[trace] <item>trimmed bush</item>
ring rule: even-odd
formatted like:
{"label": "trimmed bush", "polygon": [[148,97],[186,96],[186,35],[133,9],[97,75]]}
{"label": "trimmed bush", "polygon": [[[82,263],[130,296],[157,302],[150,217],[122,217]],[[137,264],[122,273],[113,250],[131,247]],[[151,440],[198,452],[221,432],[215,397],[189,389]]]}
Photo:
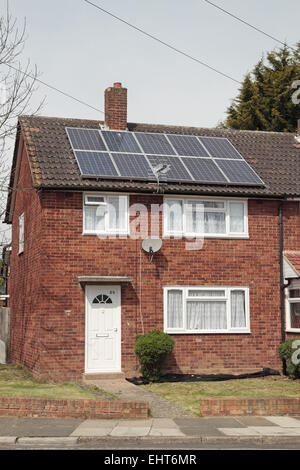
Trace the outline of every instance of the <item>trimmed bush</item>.
{"label": "trimmed bush", "polygon": [[300,352],[298,352],[300,348],[300,341],[294,338],[287,340],[279,346],[279,354],[281,359],[285,359],[286,363],[286,369],[288,376],[294,379],[300,378],[300,364],[297,364],[300,358]]}
{"label": "trimmed bush", "polygon": [[161,367],[166,356],[172,352],[175,342],[169,335],[158,330],[153,330],[148,333],[143,335],[138,335],[135,346],[135,353],[141,364],[141,372],[144,377],[151,381],[156,381],[160,379],[161,375]]}

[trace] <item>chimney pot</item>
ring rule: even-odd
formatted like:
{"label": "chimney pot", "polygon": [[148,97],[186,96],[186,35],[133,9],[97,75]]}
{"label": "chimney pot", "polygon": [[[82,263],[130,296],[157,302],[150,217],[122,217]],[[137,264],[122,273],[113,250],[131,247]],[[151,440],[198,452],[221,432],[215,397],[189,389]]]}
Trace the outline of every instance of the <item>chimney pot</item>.
{"label": "chimney pot", "polygon": [[105,125],[108,129],[115,130],[127,130],[127,89],[122,87],[121,82],[115,82],[113,86],[106,89],[105,92]]}

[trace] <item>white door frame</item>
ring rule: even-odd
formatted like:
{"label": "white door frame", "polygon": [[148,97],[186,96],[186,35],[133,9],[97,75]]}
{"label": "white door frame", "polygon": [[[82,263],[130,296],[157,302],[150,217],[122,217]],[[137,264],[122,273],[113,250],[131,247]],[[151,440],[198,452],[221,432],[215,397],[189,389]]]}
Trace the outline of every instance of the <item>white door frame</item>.
{"label": "white door frame", "polygon": [[[121,372],[121,333],[122,335],[121,328],[121,285],[111,285],[101,284],[97,285],[93,284],[87,284],[85,287],[85,373],[100,373]],[[89,305],[87,291],[91,287],[96,287],[100,288],[119,290],[119,304],[118,308],[119,312],[118,336],[117,340],[118,342],[117,349],[117,353],[116,368],[112,370],[102,369],[103,370],[88,369],[88,337],[89,333],[88,324],[88,311]]]}

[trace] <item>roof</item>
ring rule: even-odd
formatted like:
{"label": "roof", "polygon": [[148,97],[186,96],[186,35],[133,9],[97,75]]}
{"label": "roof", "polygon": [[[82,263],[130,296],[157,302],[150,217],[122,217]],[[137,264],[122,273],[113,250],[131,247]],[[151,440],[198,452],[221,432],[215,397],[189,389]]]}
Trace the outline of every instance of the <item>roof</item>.
{"label": "roof", "polygon": [[298,251],[284,251],[284,254],[285,258],[296,274],[300,277],[300,252]]}
{"label": "roof", "polygon": [[[216,128],[205,128],[128,123],[128,130],[138,132],[162,133],[220,137],[228,138],[265,183],[265,187],[186,183],[166,183],[162,185],[165,193],[173,193],[267,197],[300,196],[300,149],[294,147],[294,134],[288,133],[253,131],[244,131]],[[156,192],[157,186],[154,182],[105,179],[82,179],[79,169],[65,130],[66,127],[74,127],[98,129],[103,122],[95,120],[32,116],[19,116],[16,149],[20,133],[24,136],[33,178],[33,186],[37,188],[58,189],[74,189],[143,192]],[[17,153],[15,148],[15,157],[13,163],[10,187],[13,187],[13,178]],[[10,198],[8,198],[8,210],[10,205]]]}

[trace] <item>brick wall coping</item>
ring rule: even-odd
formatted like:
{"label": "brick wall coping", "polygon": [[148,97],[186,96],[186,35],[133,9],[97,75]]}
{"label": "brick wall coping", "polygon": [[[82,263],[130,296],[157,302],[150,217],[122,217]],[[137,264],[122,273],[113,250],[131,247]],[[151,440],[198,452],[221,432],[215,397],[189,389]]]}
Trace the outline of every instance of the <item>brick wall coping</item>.
{"label": "brick wall coping", "polygon": [[101,400],[85,399],[60,399],[40,398],[18,397],[0,397],[0,416],[17,416],[40,417],[77,417],[87,419],[135,419],[140,418],[144,419],[148,417],[148,402],[138,401]]}
{"label": "brick wall coping", "polygon": [[284,398],[280,397],[270,398],[234,398],[228,397],[226,398],[206,398],[200,400],[200,409],[202,416],[208,416],[259,415],[300,415],[300,398],[294,397],[288,397]]}

